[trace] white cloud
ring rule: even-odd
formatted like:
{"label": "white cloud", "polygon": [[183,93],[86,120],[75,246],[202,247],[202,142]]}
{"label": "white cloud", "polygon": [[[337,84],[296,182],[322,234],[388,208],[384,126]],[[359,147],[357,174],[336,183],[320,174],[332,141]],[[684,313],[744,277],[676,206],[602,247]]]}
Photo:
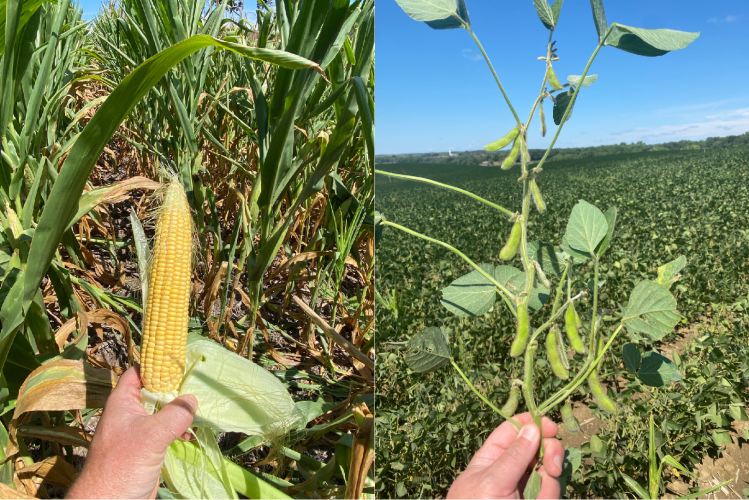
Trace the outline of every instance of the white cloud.
{"label": "white cloud", "polygon": [[481,59],[481,55],[477,53],[470,49],[463,49],[462,53],[463,57],[464,57],[469,60],[475,62],[480,60]]}
{"label": "white cloud", "polygon": [[719,19],[714,17],[707,20],[709,21],[706,22],[711,23],[732,22],[737,20],[739,16],[735,15],[728,15],[723,19]]}
{"label": "white cloud", "polygon": [[735,110],[733,119],[716,119],[708,121],[675,125],[666,125],[655,127],[639,127],[635,129],[611,134],[618,136],[617,140],[628,142],[643,141],[647,143],[658,143],[676,141],[684,139],[691,140],[699,140],[709,137],[743,134],[749,130],[749,109]]}

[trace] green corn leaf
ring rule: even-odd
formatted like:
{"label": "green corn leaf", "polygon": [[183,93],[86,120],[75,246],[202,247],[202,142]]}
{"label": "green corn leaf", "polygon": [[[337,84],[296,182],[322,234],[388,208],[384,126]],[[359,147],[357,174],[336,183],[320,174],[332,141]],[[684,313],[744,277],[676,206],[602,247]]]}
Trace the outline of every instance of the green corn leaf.
{"label": "green corn leaf", "polygon": [[260,60],[291,69],[313,68],[319,71],[319,65],[297,55],[270,49],[260,49],[222,41],[206,35],[197,35],[163,51],[149,59],[131,73],[117,86],[91,120],[78,138],[61,170],[41,217],[31,247],[28,266],[25,278],[24,308],[28,307],[45,274],[65,228],[75,213],[77,203],[89,174],[106,144],[135,105],[169,70],[189,55],[204,48],[213,46],[233,51],[247,57]]}

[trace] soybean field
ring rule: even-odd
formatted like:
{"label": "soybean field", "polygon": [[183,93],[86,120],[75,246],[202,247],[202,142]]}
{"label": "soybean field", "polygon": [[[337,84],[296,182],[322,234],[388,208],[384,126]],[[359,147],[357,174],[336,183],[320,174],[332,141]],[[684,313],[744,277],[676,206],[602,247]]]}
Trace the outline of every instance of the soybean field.
{"label": "soybean field", "polygon": [[[749,316],[746,312],[749,286],[749,147],[638,153],[546,163],[538,184],[546,197],[548,211],[530,218],[529,225],[542,240],[558,245],[572,208],[581,198],[605,210],[614,205],[618,210],[616,235],[601,263],[601,278],[606,280],[598,297],[600,307],[607,309],[606,323],[626,306],[627,294],[639,281],[656,276],[658,267],[682,254],[688,261],[672,290],[682,317],[675,334],[653,346],[675,362],[684,378],[670,385],[647,390],[626,378],[618,339],[602,370],[602,378],[624,403],[615,417],[603,417],[589,396],[579,396],[574,406],[593,422],[578,445],[582,453],[581,465],[568,480],[567,493],[570,497],[631,497],[621,472],[647,485],[647,430],[651,408],[655,417],[658,455],[669,454],[699,473],[696,480],[676,472],[664,480],[670,493],[684,494],[713,484],[714,471],[702,468],[711,460],[720,460],[747,444],[745,403],[749,378]],[[515,324],[495,306],[481,318],[460,318],[441,307],[439,290],[470,271],[469,265],[443,248],[386,227],[377,243],[376,273],[378,334],[377,395],[377,495],[383,497],[443,497],[455,477],[501,419],[472,394],[451,369],[423,375],[411,372],[403,360],[409,337],[431,326],[447,328],[455,359],[488,400],[500,405],[507,397],[512,379],[519,377],[508,354]],[[377,210],[387,219],[457,247],[476,263],[500,264],[499,253],[513,225],[502,214],[457,193],[426,184],[379,175],[377,179]],[[521,205],[516,172],[490,167],[423,164],[381,164],[389,172],[423,177],[463,188],[514,211]],[[735,468],[722,472],[726,479],[735,475],[734,491],[717,492],[718,498],[746,495],[747,479],[737,458]],[[552,394],[560,384],[543,360],[538,361],[539,398]],[[592,270],[583,266],[572,286],[581,290],[592,277]],[[503,264],[519,266],[519,257]],[[560,422],[559,413],[548,416]]]}

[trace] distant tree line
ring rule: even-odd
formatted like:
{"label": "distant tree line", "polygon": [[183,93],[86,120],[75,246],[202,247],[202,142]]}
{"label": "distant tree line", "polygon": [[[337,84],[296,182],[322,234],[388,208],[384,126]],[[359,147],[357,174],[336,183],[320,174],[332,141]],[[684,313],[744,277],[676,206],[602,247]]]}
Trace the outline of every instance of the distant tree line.
{"label": "distant tree line", "polygon": [[[749,145],[749,132],[740,135],[721,137],[712,137],[699,141],[684,140],[653,145],[646,144],[642,141],[628,144],[624,142],[619,144],[588,147],[552,149],[547,161],[590,158],[594,157],[627,153],[634,153],[652,151],[682,150],[712,148],[728,148]],[[379,164],[396,163],[437,163],[461,165],[499,165],[509,152],[509,148],[492,153],[482,150],[452,153],[451,157],[448,152],[440,153],[431,153],[384,155],[376,155],[375,162]],[[531,161],[539,161],[546,151],[538,149],[530,149]]]}

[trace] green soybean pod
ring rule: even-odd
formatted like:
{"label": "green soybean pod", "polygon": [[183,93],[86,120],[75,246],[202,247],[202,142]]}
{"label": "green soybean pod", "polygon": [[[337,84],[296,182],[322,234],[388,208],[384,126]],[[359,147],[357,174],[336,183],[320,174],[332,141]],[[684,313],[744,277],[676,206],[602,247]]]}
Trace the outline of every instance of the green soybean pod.
{"label": "green soybean pod", "polygon": [[513,146],[508,155],[502,162],[501,167],[504,170],[511,168],[515,162],[519,154],[520,150],[521,142],[522,142],[519,138],[514,141]]}
{"label": "green soybean pod", "polygon": [[566,353],[561,353],[557,340],[557,335],[555,329],[553,328],[549,330],[546,339],[546,345],[547,357],[553,372],[556,376],[562,380],[567,380],[569,377],[569,372],[562,360],[562,356],[566,357]]}
{"label": "green soybean pod", "polygon": [[579,336],[578,331],[577,313],[576,312],[573,303],[567,309],[565,315],[566,332],[572,347],[576,352],[581,354],[585,352],[585,347]]}
{"label": "green soybean pod", "polygon": [[522,237],[522,224],[519,218],[514,224],[507,242],[501,250],[499,255],[500,259],[507,260],[512,258],[516,253]]}
{"label": "green soybean pod", "polygon": [[562,89],[563,87],[556,75],[551,65],[548,65],[547,70],[547,79],[551,85],[552,89],[557,91]]}
{"label": "green soybean pod", "polygon": [[484,146],[484,150],[488,152],[494,152],[505,147],[517,138],[519,131],[518,127],[516,126],[508,133],[503,137],[494,142]]}
{"label": "green soybean pod", "polygon": [[571,404],[568,402],[566,402],[561,411],[563,423],[567,431],[572,434],[576,434],[581,430],[579,422],[573,414]]}
{"label": "green soybean pod", "polygon": [[526,303],[518,304],[517,317],[517,331],[511,347],[510,355],[513,357],[518,357],[524,353],[526,344],[527,342],[530,328],[528,312]]}
{"label": "green soybean pod", "polygon": [[588,378],[588,385],[599,406],[607,412],[616,412],[616,407],[613,401],[609,398],[599,380],[596,371],[593,371]]}
{"label": "green soybean pod", "polygon": [[513,416],[517,408],[518,404],[519,396],[519,390],[518,386],[514,385],[512,386],[509,396],[506,402],[502,408],[502,412],[506,415]]}
{"label": "green soybean pod", "polygon": [[543,98],[540,102],[539,107],[539,111],[542,137],[545,137],[547,129],[546,126],[545,118],[545,114],[543,108]]}
{"label": "green soybean pod", "polygon": [[530,187],[534,203],[539,213],[543,214],[546,210],[546,205],[543,199],[537,184],[534,177],[530,181]]}

